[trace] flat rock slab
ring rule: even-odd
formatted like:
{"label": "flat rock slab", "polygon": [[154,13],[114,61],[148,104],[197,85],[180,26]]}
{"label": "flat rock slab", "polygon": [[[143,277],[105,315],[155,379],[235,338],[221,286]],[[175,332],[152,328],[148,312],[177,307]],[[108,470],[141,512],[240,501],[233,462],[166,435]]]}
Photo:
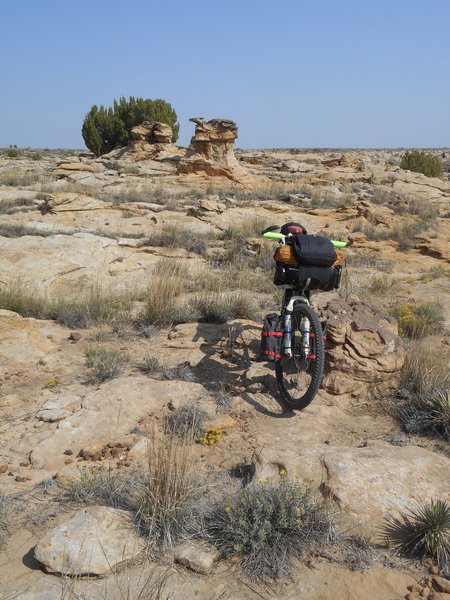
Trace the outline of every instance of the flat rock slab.
{"label": "flat rock slab", "polygon": [[177,403],[183,399],[191,401],[206,395],[204,388],[200,384],[180,381],[156,381],[143,376],[123,377],[107,382],[86,397],[80,410],[58,423],[58,427],[52,435],[40,443],[31,453],[30,459],[33,467],[54,471],[63,466],[66,458],[64,451],[70,448],[75,456],[86,446],[90,447],[94,444],[100,448],[106,445],[112,440],[128,434],[142,418],[160,410],[163,405],[170,402]]}
{"label": "flat rock slab", "polygon": [[319,445],[292,449],[263,450],[259,457],[255,475],[256,481],[277,477],[281,468],[287,475],[313,481],[329,493],[346,512],[360,519],[381,520],[385,514],[391,511],[406,511],[416,504],[429,501],[433,498],[450,499],[448,484],[450,477],[450,460],[446,457],[416,446],[397,447],[380,440],[367,441],[367,447],[338,447],[330,448]]}
{"label": "flat rock slab", "polygon": [[145,541],[139,537],[134,529],[131,516],[127,511],[106,507],[99,507],[95,506],[84,509],[73,516],[70,520],[50,531],[39,541],[34,550],[35,559],[42,563],[47,572],[54,572],[72,576],[91,575],[104,575],[118,565],[133,559],[141,553],[145,547]]}

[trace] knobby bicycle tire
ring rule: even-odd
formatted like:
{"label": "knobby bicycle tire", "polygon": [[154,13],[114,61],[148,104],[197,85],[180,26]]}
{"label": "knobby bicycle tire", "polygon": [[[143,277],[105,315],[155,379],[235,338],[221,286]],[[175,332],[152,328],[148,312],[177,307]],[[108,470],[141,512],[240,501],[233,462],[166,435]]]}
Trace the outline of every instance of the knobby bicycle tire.
{"label": "knobby bicycle tire", "polygon": [[[322,382],[324,368],[325,348],[321,324],[314,310],[306,304],[296,303],[292,315],[292,347],[293,357],[283,357],[276,361],[275,368],[278,387],[284,404],[289,408],[300,410],[309,405],[314,398]],[[302,344],[301,319],[304,317],[308,318],[310,325],[310,358],[305,360]]]}

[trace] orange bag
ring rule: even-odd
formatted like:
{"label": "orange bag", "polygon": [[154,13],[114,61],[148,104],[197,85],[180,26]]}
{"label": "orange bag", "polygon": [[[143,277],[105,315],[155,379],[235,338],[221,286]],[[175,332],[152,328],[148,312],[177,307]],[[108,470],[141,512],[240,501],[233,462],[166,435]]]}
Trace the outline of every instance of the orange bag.
{"label": "orange bag", "polygon": [[285,244],[278,247],[275,252],[274,256],[274,260],[279,263],[294,266],[299,266],[298,262],[295,258],[293,252],[293,246],[289,244]]}

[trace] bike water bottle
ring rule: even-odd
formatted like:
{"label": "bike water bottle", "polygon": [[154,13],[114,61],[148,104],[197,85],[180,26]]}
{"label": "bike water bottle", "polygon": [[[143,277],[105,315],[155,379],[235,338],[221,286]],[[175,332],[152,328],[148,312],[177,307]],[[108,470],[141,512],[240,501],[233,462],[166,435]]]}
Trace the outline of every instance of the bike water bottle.
{"label": "bike water bottle", "polygon": [[309,356],[310,348],[310,321],[307,319],[303,318],[302,321],[302,343],[305,355],[307,357]]}
{"label": "bike water bottle", "polygon": [[286,356],[292,356],[291,346],[292,340],[291,317],[291,313],[286,311],[284,319],[284,324],[283,347],[283,351],[282,353]]}

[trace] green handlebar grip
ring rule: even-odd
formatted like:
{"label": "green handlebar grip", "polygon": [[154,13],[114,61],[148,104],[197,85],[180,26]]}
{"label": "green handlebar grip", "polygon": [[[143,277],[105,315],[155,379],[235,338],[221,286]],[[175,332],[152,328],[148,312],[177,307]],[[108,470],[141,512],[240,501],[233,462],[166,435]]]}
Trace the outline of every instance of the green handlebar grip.
{"label": "green handlebar grip", "polygon": [[348,246],[350,244],[347,242],[341,241],[337,241],[331,240],[334,247],[339,248],[344,248]]}
{"label": "green handlebar grip", "polygon": [[270,239],[282,240],[286,237],[283,234],[275,232],[267,232],[263,234],[263,237]]}

